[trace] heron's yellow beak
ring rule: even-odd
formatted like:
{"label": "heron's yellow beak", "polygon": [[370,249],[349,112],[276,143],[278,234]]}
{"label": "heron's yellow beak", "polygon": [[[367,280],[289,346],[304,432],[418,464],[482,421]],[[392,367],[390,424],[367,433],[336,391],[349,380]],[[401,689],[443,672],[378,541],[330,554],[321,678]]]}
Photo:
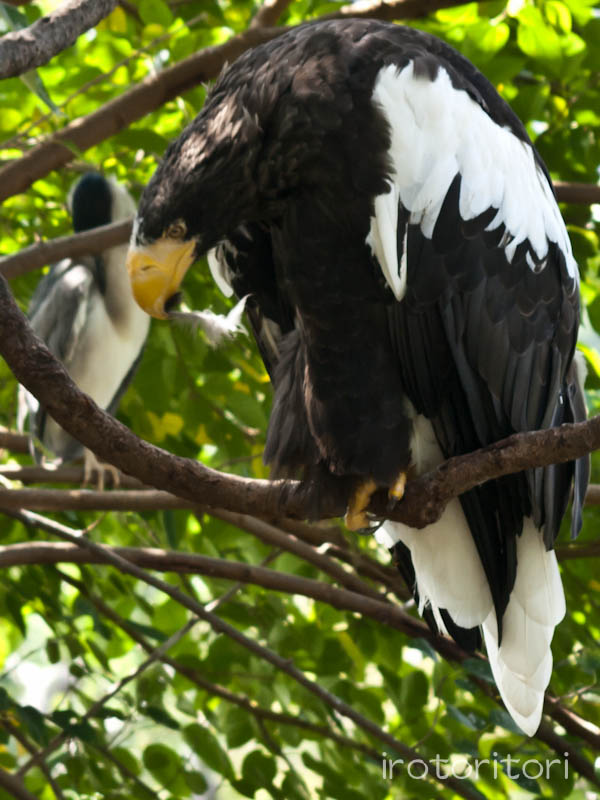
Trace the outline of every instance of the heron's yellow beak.
{"label": "heron's yellow beak", "polygon": [[193,262],[196,244],[194,240],[181,241],[164,237],[148,246],[131,246],[127,258],[127,267],[135,300],[151,316],[162,319],[168,318],[164,305],[177,292],[186,272]]}

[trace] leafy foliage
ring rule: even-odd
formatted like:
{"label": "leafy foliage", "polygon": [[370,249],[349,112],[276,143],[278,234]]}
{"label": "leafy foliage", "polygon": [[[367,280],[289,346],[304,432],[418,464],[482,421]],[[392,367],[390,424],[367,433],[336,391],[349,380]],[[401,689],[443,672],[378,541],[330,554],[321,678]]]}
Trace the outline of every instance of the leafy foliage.
{"label": "leafy foliage", "polygon": [[[165,656],[136,673],[149,653],[185,626],[190,614],[171,598],[109,566],[32,564],[0,570],[0,766],[12,772],[22,768],[27,789],[42,800],[60,796],[74,800],[159,797],[165,800],[200,796],[212,786],[220,799],[239,797],[348,800],[456,796],[445,784],[421,779],[422,769],[388,763],[400,757],[261,658],[201,622],[174,643]],[[466,786],[492,800],[505,797],[593,798],[598,787],[564,760],[546,768],[557,752],[539,739],[526,740],[497,702],[486,662],[473,658],[462,665],[442,659],[426,641],[413,639],[373,621],[300,596],[273,592],[248,584],[225,596],[232,584],[212,577],[169,573],[166,579],[203,603],[221,602],[216,613],[240,631],[288,659],[322,686],[427,759],[439,759]],[[590,0],[494,0],[448,8],[411,23],[445,38],[478,65],[522,118],[555,179],[596,183],[600,152],[600,19]],[[257,10],[252,0],[131,0],[25,81],[15,78],[0,83],[0,160],[11,161],[72,120],[99,109],[150,74],[246,29]],[[173,452],[240,475],[267,477],[261,458],[271,399],[268,377],[250,337],[242,336],[218,351],[210,350],[200,334],[154,321],[142,364],[120,407],[119,418],[142,437]],[[6,255],[38,240],[70,233],[65,196],[79,173],[93,167],[117,178],[139,195],[167,144],[191,120],[204,101],[205,88],[199,85],[124,130],[81,153],[64,169],[52,172],[4,204],[0,218],[0,252]],[[97,513],[64,512],[49,516],[108,545],[170,549],[272,567],[295,576],[329,581],[317,567],[215,517],[180,511]],[[552,691],[564,706],[594,726],[600,725],[600,623],[597,570],[592,558],[562,562],[569,611],[555,634]],[[582,274],[586,311],[581,345],[589,363],[588,398],[592,412],[600,403],[600,271],[598,207],[567,205],[563,209]],[[205,268],[190,271],[183,290],[190,308],[227,309]],[[279,21],[291,25],[340,9],[339,3],[295,0]],[[14,429],[16,384],[5,363],[0,364],[0,423]],[[49,535],[2,516],[2,544],[48,539]],[[558,729],[566,750],[591,763],[595,756],[591,742]],[[369,538],[347,537],[347,554],[387,561]],[[34,272],[13,281],[12,289],[24,310],[40,275]],[[503,760],[508,755],[545,766],[541,775],[534,765],[514,779]],[[600,511],[587,509],[581,542],[594,541]],[[17,12],[28,24],[56,4],[39,1]],[[32,754],[49,746],[58,735],[61,743],[37,764],[24,768]],[[0,19],[0,31],[18,26],[14,9]],[[28,463],[28,457],[4,452],[5,466]]]}

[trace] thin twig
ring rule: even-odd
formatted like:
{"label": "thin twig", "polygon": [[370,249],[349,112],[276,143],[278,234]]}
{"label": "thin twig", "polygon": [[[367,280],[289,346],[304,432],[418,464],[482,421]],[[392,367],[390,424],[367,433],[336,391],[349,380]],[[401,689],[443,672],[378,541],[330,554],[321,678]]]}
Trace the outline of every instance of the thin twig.
{"label": "thin twig", "polygon": [[[442,637],[433,637],[427,627],[398,610],[391,617],[387,612],[393,607],[347,591],[327,587],[327,594],[318,590],[313,599],[320,599],[336,607],[336,600],[342,600],[342,609],[355,610],[403,630],[402,619],[408,620],[409,631],[404,631],[411,635],[410,628],[413,624],[420,628],[423,636],[446,658],[462,660],[465,654],[452,642]],[[118,563],[123,571],[128,572],[165,591],[176,600],[193,611],[196,607],[189,607],[188,597],[164,582],[157,579],[123,559],[115,550],[111,550],[75,535],[65,526],[56,527],[56,532],[71,542],[82,546],[104,558],[106,562]],[[584,723],[570,710],[567,714],[569,725],[569,730],[580,738],[593,744],[597,735]],[[593,766],[573,750],[571,759],[573,766],[595,784],[600,785],[600,782],[595,775]],[[556,735],[544,722],[537,733],[538,738],[554,747],[556,743]],[[551,716],[557,718],[562,714],[559,702],[550,697],[551,702],[546,704],[546,709]],[[478,681],[488,696],[500,703],[497,695],[488,685]],[[240,565],[246,569],[237,574],[241,582],[247,582],[247,573],[248,565]],[[38,523],[37,515],[21,511],[34,524]],[[269,579],[265,584],[266,588],[277,588]],[[380,606],[380,612],[372,605]],[[563,754],[560,748],[556,753]],[[40,524],[45,524],[43,517]],[[311,584],[304,584],[303,589]]]}
{"label": "thin twig", "polygon": [[[53,534],[68,539],[69,543],[22,543],[0,547],[0,568],[20,564],[95,563],[104,564],[118,561],[124,571],[137,576],[144,575],[144,580],[151,582],[145,569],[182,573],[197,574],[249,584],[254,584],[273,591],[301,595],[330,605],[340,610],[358,613],[381,622],[414,638],[424,638],[436,646],[445,657],[460,661],[467,656],[454,642],[443,637],[436,637],[423,622],[411,616],[394,604],[346,589],[341,589],[320,581],[245,563],[195,554],[149,548],[113,548],[78,544],[82,539],[65,526],[57,524],[53,527]],[[39,518],[37,514],[20,512],[33,526],[49,528],[48,521]]]}
{"label": "thin twig", "polygon": [[[358,751],[376,760],[380,759],[380,753],[366,745],[339,734],[324,726],[313,723],[300,717],[285,714],[261,707],[254,701],[243,695],[238,695],[226,688],[208,680],[198,671],[165,654],[161,658],[161,662],[169,666],[203,690],[231,704],[238,706],[257,718],[280,725],[290,726],[309,731],[321,737],[330,739],[341,745]],[[111,608],[97,595],[91,592],[86,584],[68,575],[63,577],[90,600],[100,613],[124,631],[146,651],[151,652],[154,648],[137,629],[132,627],[128,621]]]}
{"label": "thin twig", "polygon": [[[340,699],[310,679],[289,661],[249,638],[180,590],[127,561],[115,552],[85,538],[61,533],[63,538],[103,557],[106,562],[158,589],[208,623],[214,631],[225,635],[288,675],[338,713],[350,719],[362,729],[379,739],[390,748],[410,760],[417,759],[422,760],[417,752],[395,738]],[[480,795],[469,785],[449,775],[443,779],[436,779],[433,765],[429,765],[431,779],[451,788],[459,795],[469,800],[480,800]],[[40,758],[44,759],[63,743],[63,735],[58,735],[47,746],[20,768],[18,775],[24,775]],[[84,716],[89,717],[127,683],[135,678],[144,665],[121,681],[115,689],[92,706]],[[370,599],[357,596],[362,602],[381,606],[387,610],[387,605]],[[172,637],[155,652],[165,652],[171,641]],[[23,511],[32,521],[35,525],[35,515]],[[334,590],[351,595],[347,590]]]}
{"label": "thin twig", "polygon": [[[0,724],[10,736],[14,737],[24,749],[31,754],[36,753],[36,748],[28,739],[20,728],[12,723],[5,716],[0,720]],[[47,764],[41,762],[40,769],[43,773],[57,800],[65,800],[64,795],[54,779]]]}
{"label": "thin twig", "polygon": [[[199,620],[192,617],[182,628],[177,631],[151,653],[147,659],[134,671],[120,680],[115,687],[92,704],[86,712],[78,718],[80,722],[88,720],[96,715],[99,710],[127,685],[137,678],[165,653],[185,636]],[[19,768],[17,775],[23,777],[32,768],[40,764],[53,752],[64,743],[70,734],[63,731],[55,736],[46,746],[38,751],[24,764]],[[82,543],[87,540],[79,538]]]}
{"label": "thin twig", "polygon": [[130,236],[132,225],[132,219],[115,222],[83,232],[36,243],[14,254],[0,258],[0,273],[9,280],[33,270],[58,261],[64,258],[77,258],[84,255],[101,253],[107,249],[126,242]]}

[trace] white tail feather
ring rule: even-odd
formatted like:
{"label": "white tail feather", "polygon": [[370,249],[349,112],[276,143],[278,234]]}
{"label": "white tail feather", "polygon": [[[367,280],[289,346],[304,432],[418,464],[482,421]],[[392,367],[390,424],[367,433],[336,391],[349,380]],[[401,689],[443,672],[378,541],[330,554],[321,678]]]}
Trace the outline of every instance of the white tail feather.
{"label": "white tail feather", "polygon": [[436,522],[420,530],[412,529],[399,523],[387,523],[375,534],[379,542],[390,545],[400,540],[409,548],[415,571],[420,603],[419,611],[429,604],[441,629],[445,630],[438,613],[440,609],[446,609],[456,624],[462,627],[469,628],[482,624],[492,610],[492,599],[487,580],[468,526],[459,502],[453,499],[448,505],[441,518]]}
{"label": "white tail feather", "polygon": [[564,594],[554,551],[546,551],[541,534],[530,520],[525,520],[523,532],[517,541],[517,573],[514,587],[504,614],[502,643],[498,649],[496,616],[493,610],[483,625],[484,637],[493,674],[503,700],[512,717],[529,736],[534,735],[540,723],[543,705],[544,693],[550,679],[552,664],[550,645],[554,630],[565,614]]}
{"label": "white tail feather", "polygon": [[[506,707],[517,724],[531,737],[540,724],[545,690],[549,682],[553,664],[550,646],[555,627],[565,615],[565,599],[555,553],[545,549],[542,535],[530,519],[525,519],[523,533],[517,540],[517,570],[515,582],[503,620],[502,642],[499,648],[496,615],[486,576],[460,503],[456,498],[449,503],[439,521],[421,530],[412,529],[399,523],[387,522],[375,533],[378,542],[390,548],[400,540],[409,548],[415,571],[420,613],[429,606],[440,630],[446,632],[439,610],[446,609],[456,624],[465,628],[481,625],[494,678]],[[409,407],[408,411],[413,417],[413,434],[411,446],[415,471],[419,474],[431,469],[443,459],[429,422]]]}
{"label": "white tail feather", "polygon": [[[468,525],[459,501],[455,498],[448,505],[438,521],[420,530],[413,529],[399,523],[386,522],[375,534],[378,541],[389,548],[400,540],[409,548],[415,571],[421,614],[425,606],[430,606],[440,630],[446,632],[439,611],[446,608],[456,625],[467,628],[478,626],[487,618],[492,608],[493,603],[487,580]],[[417,474],[426,473],[444,460],[430,422],[424,416],[416,414],[414,407],[407,402],[407,413],[413,420],[411,447],[413,466]]]}

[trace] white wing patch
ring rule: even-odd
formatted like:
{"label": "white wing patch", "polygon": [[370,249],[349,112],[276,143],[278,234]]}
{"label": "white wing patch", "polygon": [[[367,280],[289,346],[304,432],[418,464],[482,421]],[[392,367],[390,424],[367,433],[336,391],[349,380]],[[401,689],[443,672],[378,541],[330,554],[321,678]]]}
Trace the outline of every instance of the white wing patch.
{"label": "white wing patch", "polygon": [[[507,258],[511,260],[518,245],[527,239],[538,260],[543,260],[548,251],[548,242],[555,242],[564,254],[569,275],[576,279],[578,274],[565,226],[545,175],[535,161],[532,148],[506,128],[499,126],[466,91],[454,89],[447,71],[440,66],[435,81],[415,76],[412,62],[400,70],[393,64],[381,69],[375,83],[373,101],[383,113],[390,126],[392,174],[390,192],[377,197],[367,242],[379,262],[387,282],[399,300],[403,298],[406,281],[406,266],[399,263],[395,245],[397,232],[398,200],[410,212],[409,223],[420,225],[423,235],[431,239],[443,201],[455,176],[461,174],[459,213],[464,220],[473,219],[491,207],[499,210],[486,230],[493,230],[503,223],[513,239],[504,246]],[[532,269],[536,259],[530,257],[527,262]]]}

